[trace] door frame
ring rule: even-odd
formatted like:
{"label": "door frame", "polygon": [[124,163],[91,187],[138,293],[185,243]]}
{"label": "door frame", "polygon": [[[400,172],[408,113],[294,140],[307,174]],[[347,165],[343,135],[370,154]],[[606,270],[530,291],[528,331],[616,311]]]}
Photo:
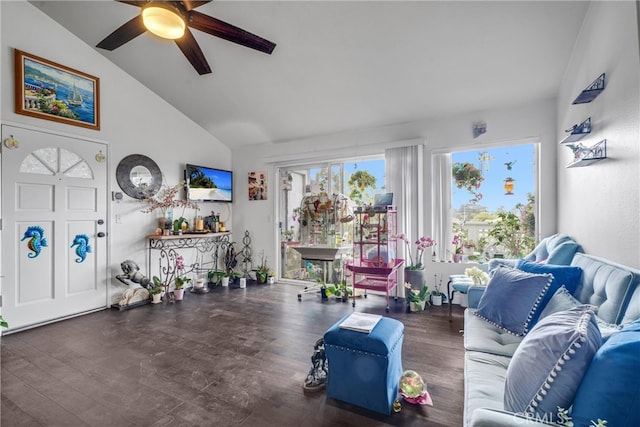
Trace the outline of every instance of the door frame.
{"label": "door frame", "polygon": [[[109,197],[112,193],[111,176],[112,167],[111,156],[111,142],[79,134],[70,133],[48,128],[24,124],[24,123],[0,120],[0,131],[3,126],[12,126],[32,131],[41,132],[58,136],[88,141],[89,142],[103,144],[106,150],[106,187],[105,191],[106,221],[106,267],[107,271],[111,271],[111,260],[112,208]],[[6,335],[41,326],[63,320],[102,310],[110,307],[110,303],[112,296],[110,277],[107,275],[105,284],[106,288],[106,296],[104,308],[93,309],[86,312],[78,313],[47,321],[19,328],[13,328],[9,330],[2,330],[0,335]],[[3,290],[2,282],[4,278],[4,267],[1,255],[1,249],[3,246],[3,231],[8,225],[4,223],[3,209],[4,207],[1,202],[2,184],[3,175],[1,157],[4,150],[7,149],[4,145],[4,141],[0,141],[3,145],[0,155],[0,315],[2,312],[2,302]],[[5,319],[10,324],[10,319]]]}

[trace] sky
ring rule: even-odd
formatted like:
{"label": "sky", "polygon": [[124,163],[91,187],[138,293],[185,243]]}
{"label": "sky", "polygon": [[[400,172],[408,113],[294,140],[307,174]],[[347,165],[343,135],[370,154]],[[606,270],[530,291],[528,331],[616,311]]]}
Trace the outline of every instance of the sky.
{"label": "sky", "polygon": [[[483,198],[478,204],[486,207],[489,212],[494,212],[500,208],[509,211],[518,203],[527,204],[527,193],[535,194],[535,152],[533,144],[499,148],[477,150],[452,153],[452,164],[456,162],[471,162],[477,167],[482,166],[482,172],[484,179],[478,191],[483,194]],[[454,209],[458,209],[464,204],[469,202],[472,197],[466,189],[459,189],[452,184],[452,200]],[[504,182],[506,177],[511,177],[515,180],[514,185],[513,195],[505,195]],[[491,160],[481,163],[479,157],[482,152],[487,152]],[[506,162],[511,164],[511,170],[508,170]]]}
{"label": "sky", "polygon": [[[535,146],[530,144],[498,148],[484,149],[452,153],[452,164],[456,162],[471,162],[477,167],[481,167],[484,179],[479,190],[483,194],[483,198],[478,204],[487,208],[488,212],[494,212],[501,208],[508,211],[513,209],[517,203],[527,204],[527,193],[535,194]],[[353,173],[358,170],[366,170],[376,178],[376,188],[371,194],[384,193],[385,173],[385,163],[383,159],[354,162],[344,162],[345,188],[346,192],[346,182]],[[458,209],[464,204],[469,202],[472,197],[466,189],[459,189],[453,185],[452,179],[452,200],[454,209]],[[511,177],[515,180],[513,194],[505,196],[504,181],[506,177]],[[488,161],[481,162],[479,158],[482,152],[488,153]],[[506,166],[509,162],[511,170]]]}

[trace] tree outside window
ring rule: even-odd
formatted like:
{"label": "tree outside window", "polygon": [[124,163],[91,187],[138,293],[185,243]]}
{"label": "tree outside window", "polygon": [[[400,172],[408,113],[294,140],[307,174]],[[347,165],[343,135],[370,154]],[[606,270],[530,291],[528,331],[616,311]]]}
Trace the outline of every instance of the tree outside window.
{"label": "tree outside window", "polygon": [[536,189],[535,144],[511,146],[451,153],[452,169],[451,182],[453,217],[453,238],[451,253],[465,254],[469,260],[481,262],[493,257],[502,256],[511,258],[524,256],[533,249],[535,242],[536,219],[535,199]]}

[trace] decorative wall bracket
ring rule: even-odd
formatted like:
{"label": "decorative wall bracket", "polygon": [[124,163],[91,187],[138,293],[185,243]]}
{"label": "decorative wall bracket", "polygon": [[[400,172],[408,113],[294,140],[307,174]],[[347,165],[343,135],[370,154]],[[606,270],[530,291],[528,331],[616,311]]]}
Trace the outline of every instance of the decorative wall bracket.
{"label": "decorative wall bracket", "polygon": [[566,145],[571,148],[574,153],[574,160],[566,166],[568,168],[579,167],[583,167],[607,158],[606,149],[606,139],[604,139],[590,147],[586,147],[580,143],[576,145],[570,144]]}
{"label": "decorative wall bracket", "polygon": [[571,129],[564,131],[569,133],[560,143],[565,144],[573,143],[582,139],[587,135],[591,133],[591,117],[588,118],[578,125],[578,124],[574,125]]}
{"label": "decorative wall bracket", "polygon": [[598,78],[591,83],[588,87],[583,90],[573,102],[572,104],[577,104],[588,103],[592,101],[604,90],[605,86],[605,73],[602,73]]}

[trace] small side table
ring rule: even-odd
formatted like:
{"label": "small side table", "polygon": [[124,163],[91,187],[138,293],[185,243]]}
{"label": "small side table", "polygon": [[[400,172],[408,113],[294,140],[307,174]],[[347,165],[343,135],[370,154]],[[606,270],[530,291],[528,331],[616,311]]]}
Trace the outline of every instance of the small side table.
{"label": "small side table", "polygon": [[450,275],[449,280],[447,284],[447,296],[449,299],[449,321],[452,322],[452,303],[454,295],[457,292],[461,294],[467,294],[469,287],[474,284],[473,280],[467,276],[463,274],[456,275]]}

